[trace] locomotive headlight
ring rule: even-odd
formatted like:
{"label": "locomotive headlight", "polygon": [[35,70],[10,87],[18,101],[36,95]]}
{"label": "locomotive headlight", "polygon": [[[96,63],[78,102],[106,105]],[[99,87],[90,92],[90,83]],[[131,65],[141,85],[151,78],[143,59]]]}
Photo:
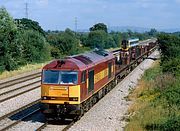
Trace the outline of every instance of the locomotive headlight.
{"label": "locomotive headlight", "polygon": [[43,99],[41,100],[46,100],[48,98],[45,96],[41,98]]}
{"label": "locomotive headlight", "polygon": [[69,101],[78,101],[78,97],[71,97],[70,96]]}

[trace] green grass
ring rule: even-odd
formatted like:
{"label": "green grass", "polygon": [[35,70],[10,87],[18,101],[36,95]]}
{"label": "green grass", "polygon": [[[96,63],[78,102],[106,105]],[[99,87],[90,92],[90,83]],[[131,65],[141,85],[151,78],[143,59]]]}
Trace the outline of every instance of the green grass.
{"label": "green grass", "polygon": [[40,63],[32,64],[28,64],[17,69],[18,70],[10,71],[5,71],[0,74],[0,80],[10,77],[14,76],[27,72],[35,70],[40,69],[46,64],[49,62],[44,62],[46,63]]}
{"label": "green grass", "polygon": [[156,64],[153,68],[147,70],[142,78],[139,83],[138,88],[137,88],[128,96],[130,100],[134,101],[134,104],[131,105],[129,109],[129,113],[131,114],[129,118],[129,122],[126,126],[125,129],[126,131],[130,131],[159,130],[167,131],[174,130],[172,131],[180,130],[180,85],[179,78],[175,78],[172,74],[166,74],[162,73],[160,66]]}

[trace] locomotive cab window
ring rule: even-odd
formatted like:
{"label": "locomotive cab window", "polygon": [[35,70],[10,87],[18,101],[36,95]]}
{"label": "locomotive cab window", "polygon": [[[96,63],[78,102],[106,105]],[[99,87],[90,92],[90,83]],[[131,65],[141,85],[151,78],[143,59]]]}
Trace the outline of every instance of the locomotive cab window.
{"label": "locomotive cab window", "polygon": [[81,75],[81,83],[85,83],[86,79],[86,71],[83,71]]}
{"label": "locomotive cab window", "polygon": [[112,74],[112,62],[110,63],[108,63],[108,78],[111,78]]}
{"label": "locomotive cab window", "polygon": [[78,80],[78,72],[76,71],[68,71],[52,70],[44,70],[43,73],[43,78],[42,83],[45,84],[77,84]]}
{"label": "locomotive cab window", "polygon": [[44,70],[43,73],[43,78],[42,83],[44,83],[49,84],[47,83],[52,84],[58,84],[59,78],[59,71],[55,70]]}
{"label": "locomotive cab window", "polygon": [[77,72],[75,71],[61,71],[59,83],[62,84],[77,84],[78,79],[77,78]]}

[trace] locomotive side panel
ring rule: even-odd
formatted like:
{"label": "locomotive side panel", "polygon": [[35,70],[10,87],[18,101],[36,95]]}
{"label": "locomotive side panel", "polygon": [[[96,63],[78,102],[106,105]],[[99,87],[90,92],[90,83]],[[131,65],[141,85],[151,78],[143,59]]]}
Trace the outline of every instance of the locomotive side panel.
{"label": "locomotive side panel", "polygon": [[[114,58],[112,59],[107,61],[103,61],[97,65],[96,65],[92,68],[87,69],[86,74],[86,84],[82,83],[81,86],[81,102],[85,101],[87,99],[99,90],[107,83],[114,78],[115,74],[115,62]],[[89,73],[93,71],[94,73],[94,78],[93,76],[94,80],[92,81],[89,80],[93,78],[89,78],[89,77],[91,74]],[[93,89],[90,89],[91,87],[90,82],[94,82],[92,83],[91,84],[93,84]],[[111,65],[108,69],[108,64],[111,63]],[[109,78],[108,76],[110,72],[111,74],[111,75]]]}

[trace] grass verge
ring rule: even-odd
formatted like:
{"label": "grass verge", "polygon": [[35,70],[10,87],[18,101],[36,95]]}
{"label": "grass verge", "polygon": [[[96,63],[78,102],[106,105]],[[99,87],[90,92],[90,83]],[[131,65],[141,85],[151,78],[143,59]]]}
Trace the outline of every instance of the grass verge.
{"label": "grass verge", "polygon": [[45,62],[45,63],[28,64],[17,69],[18,70],[10,71],[5,71],[0,74],[0,80],[10,77],[14,76],[27,72],[35,70],[40,69],[46,64],[49,62]]}
{"label": "grass verge", "polygon": [[155,130],[168,130],[166,131],[175,130],[180,130],[180,111],[179,113],[180,105],[180,85],[179,78],[175,78],[172,74],[163,74],[159,65],[160,64],[156,64],[154,67],[147,70],[142,78],[139,83],[138,86],[128,97],[129,100],[134,101],[134,104],[131,105],[128,111],[130,115],[129,120],[128,118],[129,122],[126,126],[125,129],[127,131],[139,131],[150,130],[148,131]]}

